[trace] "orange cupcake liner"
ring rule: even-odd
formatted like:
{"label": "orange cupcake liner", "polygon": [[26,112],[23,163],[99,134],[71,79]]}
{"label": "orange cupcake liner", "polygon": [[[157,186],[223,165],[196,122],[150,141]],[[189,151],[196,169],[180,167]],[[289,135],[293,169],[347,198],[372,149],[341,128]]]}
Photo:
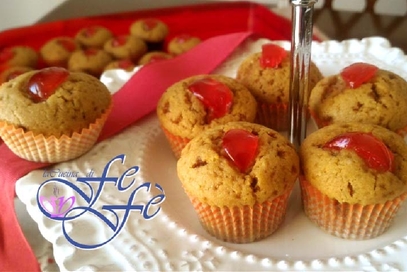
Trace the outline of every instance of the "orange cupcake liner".
{"label": "orange cupcake liner", "polygon": [[233,207],[224,207],[212,206],[201,202],[197,199],[190,196],[190,199],[199,218],[201,224],[208,233],[216,238],[227,242],[236,243],[248,243],[260,240],[269,236],[277,230],[284,220],[287,208],[288,200],[292,190],[288,190],[286,193],[271,200],[266,201],[262,203],[257,203],[253,206]]}
{"label": "orange cupcake liner", "polygon": [[277,131],[287,131],[289,128],[289,109],[287,103],[278,103],[274,104],[258,103],[258,106],[256,118],[256,123],[258,123]]}
{"label": "orange cupcake liner", "polygon": [[181,152],[185,146],[189,143],[190,139],[188,138],[184,138],[173,134],[163,127],[161,126],[162,129],[170,145],[171,149],[173,152],[177,160],[178,159],[179,159],[181,155]]}
{"label": "orange cupcake liner", "polygon": [[332,199],[323,194],[309,183],[304,177],[300,177],[300,183],[303,206],[304,211],[308,218],[323,230],[332,235],[346,239],[359,240],[363,240],[375,238],[385,232],[390,226],[396,214],[403,202],[407,197],[407,193],[401,195],[393,200],[380,204],[374,204],[364,205],[358,204],[340,203],[334,199]]}
{"label": "orange cupcake liner", "polygon": [[5,122],[0,122],[0,136],[11,151],[21,158],[31,161],[39,162],[54,163],[65,161],[79,157],[88,151],[93,147],[97,140],[112,107],[109,107],[94,123],[90,124],[88,128],[84,128],[80,133],[74,132],[72,136],[64,135],[58,138],[54,136],[45,137],[43,134],[35,134],[32,132],[26,132],[21,128],[19,128]]}

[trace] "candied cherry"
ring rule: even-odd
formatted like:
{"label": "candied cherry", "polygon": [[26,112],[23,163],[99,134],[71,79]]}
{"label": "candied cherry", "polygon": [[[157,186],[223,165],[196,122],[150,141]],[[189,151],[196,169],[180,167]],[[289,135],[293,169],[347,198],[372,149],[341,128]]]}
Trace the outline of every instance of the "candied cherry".
{"label": "candied cherry", "polygon": [[211,78],[202,78],[191,83],[188,88],[204,105],[207,111],[207,123],[214,119],[222,117],[228,113],[232,105],[233,98],[233,94],[229,87],[222,83]]}
{"label": "candied cherry", "polygon": [[145,19],[143,22],[143,29],[147,31],[151,30],[157,26],[158,25],[158,21],[155,19]]}
{"label": "candied cherry", "polygon": [[258,136],[253,134],[248,131],[241,129],[231,129],[224,134],[222,141],[222,146],[226,154],[225,154],[235,165],[242,173],[245,173],[254,163],[257,153],[259,142]]}
{"label": "candied cherry", "polygon": [[84,54],[88,57],[94,56],[98,54],[99,50],[95,48],[89,48],[85,50],[84,49]]}
{"label": "candied cherry", "polygon": [[350,88],[357,88],[364,83],[365,83],[374,77],[378,69],[379,68],[374,65],[366,63],[358,62],[345,67],[340,74],[343,79]]}
{"label": "candied cherry", "polygon": [[56,42],[59,44],[68,51],[71,52],[75,51],[77,48],[77,47],[74,41],[69,39],[60,39]]}
{"label": "candied cherry", "polygon": [[349,132],[338,136],[333,139],[325,144],[324,147],[329,149],[336,150],[346,149],[355,151],[358,156],[363,159],[368,166],[369,167],[376,170],[380,172],[393,171],[394,164],[393,166],[394,157],[393,153],[389,150],[385,144],[370,133],[353,132]]}
{"label": "candied cherry", "polygon": [[119,47],[125,45],[127,42],[127,36],[123,35],[125,36],[121,36],[115,37],[112,41],[112,46],[115,47]]}
{"label": "candied cherry", "polygon": [[97,33],[98,29],[98,27],[94,26],[89,26],[91,27],[87,27],[84,31],[83,34],[84,32],[84,36],[88,37],[92,37],[93,36]]}
{"label": "candied cherry", "polygon": [[66,69],[58,67],[51,67],[49,68],[45,68],[39,71],[32,75],[28,82],[27,89],[29,95],[32,100],[36,103],[45,101],[49,97],[53,94],[58,87],[66,80],[69,75],[69,73]]}
{"label": "candied cherry", "polygon": [[121,69],[125,70],[129,69],[134,66],[134,64],[131,60],[127,59],[121,59],[123,60],[119,60],[117,64],[119,69]]}
{"label": "candied cherry", "polygon": [[150,57],[149,63],[151,63],[164,60],[168,59],[169,57],[165,55],[157,54],[152,56],[151,55],[151,59]]}
{"label": "candied cherry", "polygon": [[0,55],[0,63],[4,63],[8,61],[13,58],[15,54],[13,49],[9,47],[10,48],[3,48],[5,49],[1,50]]}
{"label": "candied cherry", "polygon": [[262,51],[260,59],[260,63],[263,68],[276,68],[281,64],[282,60],[286,57],[287,53],[287,51],[283,48],[275,44],[266,44],[262,45]]}
{"label": "candied cherry", "polygon": [[176,38],[176,41],[179,43],[184,43],[190,40],[191,38],[192,40],[192,36],[187,34],[180,34],[182,35],[178,35]]}

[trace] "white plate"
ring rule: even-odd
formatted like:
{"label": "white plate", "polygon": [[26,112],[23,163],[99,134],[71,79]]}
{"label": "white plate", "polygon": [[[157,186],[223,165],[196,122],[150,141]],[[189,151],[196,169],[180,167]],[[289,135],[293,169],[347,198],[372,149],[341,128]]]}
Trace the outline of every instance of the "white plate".
{"label": "white plate", "polygon": [[[39,209],[36,199],[36,194],[40,185],[47,180],[43,170],[34,171],[19,180],[16,185],[17,196],[26,206],[28,212],[37,224],[42,235],[53,244],[55,259],[61,270],[78,271],[170,270],[176,271],[203,270],[282,270],[286,271],[325,270],[401,271],[407,269],[407,205],[403,206],[390,229],[378,238],[365,241],[350,241],[337,238],[323,232],[311,223],[302,213],[298,188],[293,193],[286,220],[279,230],[267,239],[251,244],[234,244],[222,242],[211,237],[201,228],[189,201],[183,192],[176,174],[175,166],[176,162],[162,132],[159,128],[157,119],[153,113],[120,134],[95,146],[89,153],[74,161],[58,164],[52,168],[65,172],[79,172],[78,177],[83,177],[92,170],[100,177],[107,162],[119,154],[126,154],[124,164],[116,163],[110,168],[109,176],[118,177],[131,166],[140,166],[140,172],[135,176],[136,186],[146,182],[159,185],[164,189],[166,197],[157,216],[150,220],[146,220],[136,211],[132,211],[123,229],[116,238],[104,246],[94,250],[85,250],[74,247],[63,234],[61,222],[48,219]],[[401,50],[390,47],[388,41],[382,38],[369,38],[362,40],[349,40],[341,43],[332,41],[313,44],[313,60],[320,68],[324,75],[336,73],[345,66],[357,61],[365,61],[395,72],[407,79],[407,58]],[[111,236],[112,232],[106,225],[94,217],[85,215],[79,220],[74,220],[65,224],[70,236],[83,243],[101,243]],[[253,44],[248,42],[237,49],[232,57],[215,72],[233,76],[237,65],[247,53],[258,51],[264,40]],[[106,204],[126,204],[132,189],[121,193],[111,184],[107,184],[95,205],[96,209]],[[112,71],[104,75],[101,79],[110,86],[113,92],[132,75]],[[56,186],[58,195],[68,196],[75,193],[66,186],[57,185],[43,188],[41,194],[54,195]],[[150,192],[139,194],[133,204],[145,203],[159,191],[155,189]],[[289,42],[277,42],[285,47],[289,47]],[[76,184],[76,178],[71,178],[70,181]],[[77,194],[78,204],[83,204]],[[83,185],[79,187],[89,192]],[[124,213],[119,213],[121,219]]]}

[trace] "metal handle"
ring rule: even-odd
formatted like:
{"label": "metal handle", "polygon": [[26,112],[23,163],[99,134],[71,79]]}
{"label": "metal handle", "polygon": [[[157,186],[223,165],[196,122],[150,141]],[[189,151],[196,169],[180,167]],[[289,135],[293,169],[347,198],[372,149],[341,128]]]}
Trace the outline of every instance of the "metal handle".
{"label": "metal handle", "polygon": [[312,21],[314,5],[318,0],[291,0],[292,6],[292,30],[291,53],[290,87],[289,100],[290,123],[289,136],[290,141],[298,148],[303,140],[306,136],[309,117],[308,111],[309,85],[309,70],[311,58],[311,50],[313,23]]}

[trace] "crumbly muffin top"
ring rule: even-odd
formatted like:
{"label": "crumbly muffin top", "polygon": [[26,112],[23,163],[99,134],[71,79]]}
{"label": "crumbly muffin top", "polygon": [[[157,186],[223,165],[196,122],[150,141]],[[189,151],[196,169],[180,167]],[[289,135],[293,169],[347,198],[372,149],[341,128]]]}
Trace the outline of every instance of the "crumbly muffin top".
{"label": "crumbly muffin top", "polygon": [[68,70],[75,72],[82,72],[90,74],[94,76],[99,77],[101,73],[102,73],[104,69],[113,59],[111,55],[105,51],[101,49],[89,48],[90,49],[78,50],[73,53],[69,59],[68,64]]}
{"label": "crumbly muffin top", "polygon": [[68,77],[45,101],[36,103],[29,97],[27,88],[28,82],[33,75],[39,71],[32,71],[21,75],[5,83],[0,86],[0,120],[4,121],[15,126],[20,127],[35,134],[43,134],[46,136],[54,136],[58,137],[64,134],[71,136],[73,132],[78,132],[87,127],[103,114],[110,105],[111,101],[111,95],[106,86],[94,77],[83,73],[70,73]]}
{"label": "crumbly muffin top", "polygon": [[[217,126],[202,133],[192,140],[183,150],[177,164],[177,173],[187,194],[192,196],[207,204],[221,207],[226,206],[230,207],[237,206],[252,205],[276,198],[291,189],[297,178],[299,171],[299,158],[294,148],[285,137],[273,130],[257,124],[245,122],[231,122],[224,125]],[[259,137],[259,143],[258,152],[253,166],[245,173],[240,172],[233,163],[224,154],[222,146],[222,136],[231,129],[244,129]]]}
{"label": "crumbly muffin top", "polygon": [[[163,94],[158,102],[157,113],[159,119],[161,123],[167,130],[176,135],[186,138],[192,138],[204,130],[214,126],[232,121],[246,121],[253,122],[256,115],[256,111],[257,105],[255,99],[245,87],[232,78],[221,75],[200,75],[187,78],[176,83],[169,87]],[[207,113],[203,104],[188,88],[189,84],[195,81],[206,77],[210,77],[224,84],[229,87],[233,94],[233,102],[229,113],[219,118],[214,119],[208,124],[206,120]]]}
{"label": "crumbly muffin top", "polygon": [[105,42],[111,38],[112,36],[113,38],[113,34],[108,28],[101,26],[90,26],[82,29],[78,31],[79,32],[75,35],[75,39],[83,46],[86,47],[99,48],[103,48]]}
{"label": "crumbly muffin top", "polygon": [[141,19],[134,22],[130,27],[130,33],[134,36],[142,39],[148,42],[160,42],[165,39],[169,32],[168,26],[162,21],[155,18],[144,18],[146,19]]}
{"label": "crumbly muffin top", "polygon": [[[402,137],[391,131],[380,126],[368,124],[354,123],[335,124],[327,126],[309,135],[302,144],[300,150],[300,154],[302,169],[306,179],[314,186],[324,194],[342,203],[359,204],[365,205],[370,204],[384,203],[385,201],[393,199],[403,193],[407,192],[407,146]],[[335,151],[323,148],[323,145],[337,136],[347,132],[362,132],[371,133],[385,144],[394,155],[395,171],[380,172],[367,166],[364,160],[356,154],[354,150],[342,149],[339,151]]]}
{"label": "crumbly muffin top", "polygon": [[346,83],[340,75],[333,75],[325,78],[318,83],[312,90],[310,95],[309,104],[310,110],[320,119],[325,122],[333,123],[342,122],[362,122],[380,125],[394,131],[407,126],[407,83],[404,79],[392,72],[384,70],[378,70],[372,79],[358,87],[354,89],[347,87]]}
{"label": "crumbly muffin top", "polygon": [[57,66],[66,67],[69,58],[73,52],[80,49],[80,45],[74,38],[66,36],[62,36],[60,37],[56,37],[51,39],[44,44],[40,49],[40,53],[41,57],[45,62],[49,66]]}
{"label": "crumbly muffin top", "polygon": [[[261,51],[248,56],[239,66],[236,75],[237,80],[244,84],[250,90],[257,100],[268,104],[281,103],[289,103],[290,70],[290,53],[287,54],[280,64],[279,68],[263,68],[260,63],[260,59],[262,55]],[[322,75],[317,66],[312,61],[310,64],[310,69],[309,84],[311,90],[318,81],[322,79]]]}

